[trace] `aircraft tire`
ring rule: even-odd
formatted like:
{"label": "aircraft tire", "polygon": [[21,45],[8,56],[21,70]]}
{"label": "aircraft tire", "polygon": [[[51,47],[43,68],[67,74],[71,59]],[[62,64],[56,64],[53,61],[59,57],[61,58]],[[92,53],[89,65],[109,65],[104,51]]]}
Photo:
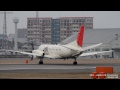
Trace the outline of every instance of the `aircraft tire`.
{"label": "aircraft tire", "polygon": [[40,61],[39,64],[43,64],[44,63]]}
{"label": "aircraft tire", "polygon": [[74,65],[77,65],[77,62],[73,62]]}

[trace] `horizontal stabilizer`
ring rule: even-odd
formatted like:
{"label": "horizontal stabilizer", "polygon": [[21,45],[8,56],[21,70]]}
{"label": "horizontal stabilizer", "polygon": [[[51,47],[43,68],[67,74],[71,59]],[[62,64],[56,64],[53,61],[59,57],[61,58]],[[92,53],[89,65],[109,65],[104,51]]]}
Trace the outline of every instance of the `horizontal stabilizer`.
{"label": "horizontal stabilizer", "polygon": [[80,47],[76,47],[68,45],[59,45],[62,47],[75,51],[82,50],[82,48]]}
{"label": "horizontal stabilizer", "polygon": [[100,43],[98,44],[85,47],[81,48],[83,49],[83,51],[94,48],[99,46],[103,44],[104,43]]}
{"label": "horizontal stabilizer", "polygon": [[79,56],[88,56],[93,55],[100,54],[104,53],[102,54],[112,52],[114,51],[112,50],[108,51],[104,51],[96,52],[84,53]]}

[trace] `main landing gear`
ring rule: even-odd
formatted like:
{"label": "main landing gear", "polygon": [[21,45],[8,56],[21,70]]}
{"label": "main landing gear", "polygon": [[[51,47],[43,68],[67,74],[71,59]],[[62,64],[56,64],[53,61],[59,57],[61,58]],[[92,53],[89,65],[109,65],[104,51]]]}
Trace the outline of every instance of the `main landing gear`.
{"label": "main landing gear", "polygon": [[43,58],[40,58],[39,64],[43,64]]}
{"label": "main landing gear", "polygon": [[43,56],[41,57],[40,58],[39,64],[43,64],[43,59],[45,54],[43,52]]}
{"label": "main landing gear", "polygon": [[77,65],[76,57],[74,58],[75,60],[73,63],[73,65]]}

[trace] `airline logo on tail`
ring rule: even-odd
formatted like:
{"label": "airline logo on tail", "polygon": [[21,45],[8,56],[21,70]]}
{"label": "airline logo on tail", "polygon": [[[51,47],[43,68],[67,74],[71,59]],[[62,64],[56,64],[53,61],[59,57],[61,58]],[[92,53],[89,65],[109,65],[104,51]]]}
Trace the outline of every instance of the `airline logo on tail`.
{"label": "airline logo on tail", "polygon": [[80,30],[77,37],[77,43],[81,48],[83,44],[84,31],[84,26],[82,26],[81,25]]}

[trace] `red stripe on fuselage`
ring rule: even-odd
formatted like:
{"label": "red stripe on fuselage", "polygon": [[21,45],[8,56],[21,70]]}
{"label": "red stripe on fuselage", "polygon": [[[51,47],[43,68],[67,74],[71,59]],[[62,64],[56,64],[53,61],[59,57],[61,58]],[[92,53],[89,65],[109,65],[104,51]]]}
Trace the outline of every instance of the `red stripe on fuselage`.
{"label": "red stripe on fuselage", "polygon": [[80,30],[77,37],[77,44],[81,47],[82,47],[84,34],[84,26],[82,26],[81,25]]}

